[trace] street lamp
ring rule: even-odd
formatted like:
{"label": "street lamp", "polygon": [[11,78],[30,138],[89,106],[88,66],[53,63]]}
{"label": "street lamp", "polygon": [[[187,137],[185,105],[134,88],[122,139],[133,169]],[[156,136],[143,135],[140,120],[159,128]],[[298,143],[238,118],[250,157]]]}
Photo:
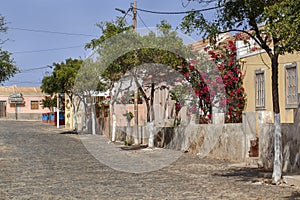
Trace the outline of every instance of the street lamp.
{"label": "street lamp", "polygon": [[116,10],[126,15],[127,15],[129,10],[127,12],[124,10],[117,8],[114,9]]}

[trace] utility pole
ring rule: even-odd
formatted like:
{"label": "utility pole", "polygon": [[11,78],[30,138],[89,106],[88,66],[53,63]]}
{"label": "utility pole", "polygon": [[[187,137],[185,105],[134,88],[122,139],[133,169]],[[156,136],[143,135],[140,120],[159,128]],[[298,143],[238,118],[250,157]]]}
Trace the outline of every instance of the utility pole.
{"label": "utility pole", "polygon": [[57,104],[56,117],[57,128],[59,128],[60,124],[59,123],[59,93],[57,93]]}
{"label": "utility pole", "polygon": [[137,4],[136,0],[135,0],[133,4],[133,24],[134,30],[136,33],[137,29]]}
{"label": "utility pole", "polygon": [[[136,83],[136,88],[134,92],[134,106],[135,130],[136,135],[134,143],[137,144],[139,144],[139,135],[138,118],[138,91],[139,89],[137,84]],[[133,4],[133,26],[135,33],[137,30],[137,4],[136,0],[135,0]],[[135,62],[137,58],[136,52],[135,55]],[[142,138],[140,142],[142,143]],[[136,67],[135,65],[134,67]]]}
{"label": "utility pole", "polygon": [[[138,93],[139,87],[138,89],[138,84],[136,84],[136,87],[134,91],[134,118],[135,120],[134,131],[136,135],[134,143],[137,144],[139,144],[139,136],[138,119]],[[116,10],[126,15],[124,17],[128,14],[129,11],[133,11],[132,20],[133,29],[136,33],[137,29],[137,1],[135,0],[134,1],[133,6],[131,2],[131,6],[130,8],[127,12],[121,9],[117,8],[114,9]],[[137,59],[137,55],[135,51],[134,54],[134,64],[133,69],[135,70],[136,65],[135,62]],[[142,144],[142,140],[141,138],[141,142]],[[134,72],[133,75],[135,75]]]}

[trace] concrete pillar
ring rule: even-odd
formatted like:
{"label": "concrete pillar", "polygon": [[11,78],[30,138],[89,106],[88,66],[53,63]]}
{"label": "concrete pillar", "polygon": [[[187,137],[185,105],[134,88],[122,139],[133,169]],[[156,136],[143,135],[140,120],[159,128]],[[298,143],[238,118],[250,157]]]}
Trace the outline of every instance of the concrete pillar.
{"label": "concrete pillar", "polygon": [[256,113],[254,112],[249,111],[245,111],[244,110],[242,119],[243,121],[243,127],[244,139],[243,146],[245,159],[249,158],[249,153],[251,143],[249,142],[257,137],[256,122]]}
{"label": "concrete pillar", "polygon": [[259,155],[262,162],[263,167],[266,169],[272,169],[273,165],[273,146],[274,140],[273,133],[274,127],[272,121],[273,123],[273,112],[271,111],[259,111],[257,112],[258,118],[258,127],[259,147]]}
{"label": "concrete pillar", "polygon": [[212,123],[215,124],[224,124],[225,120],[224,113],[213,113],[212,118]]}

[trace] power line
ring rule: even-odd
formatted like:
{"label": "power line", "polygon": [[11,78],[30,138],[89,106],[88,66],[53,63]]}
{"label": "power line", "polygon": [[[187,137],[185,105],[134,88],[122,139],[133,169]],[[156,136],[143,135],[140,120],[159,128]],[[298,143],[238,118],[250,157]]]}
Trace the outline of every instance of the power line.
{"label": "power line", "polygon": [[181,0],[182,4],[182,5],[185,9],[191,2],[191,0],[187,0],[187,2],[188,3],[184,4],[183,0]]}
{"label": "power line", "polygon": [[224,7],[222,6],[215,6],[217,7],[213,7],[201,9],[196,10],[184,11],[171,12],[161,11],[152,11],[139,8],[136,8],[138,11],[150,13],[155,14],[169,14],[167,15],[174,14],[187,14],[193,12],[202,12],[206,11],[213,10]]}
{"label": "power line", "polygon": [[42,82],[41,81],[37,82],[29,81],[7,81],[7,83],[18,83],[22,84],[26,83],[31,84],[41,84]]}
{"label": "power line", "polygon": [[11,27],[8,29],[17,30],[23,31],[36,32],[44,33],[55,34],[65,35],[76,36],[80,36],[95,37],[99,37],[96,35],[89,34],[77,33],[63,32],[53,31],[45,30],[35,29],[19,28],[15,27]]}
{"label": "power line", "polygon": [[153,31],[145,24],[145,23],[139,14],[137,13],[138,16],[143,25],[151,32]]}
{"label": "power line", "polygon": [[70,49],[84,47],[83,45],[78,45],[76,46],[64,47],[60,48],[44,49],[40,50],[36,50],[22,51],[13,52],[13,54],[29,53],[34,53],[43,52],[52,51],[61,50]]}
{"label": "power line", "polygon": [[49,68],[51,68],[51,66],[45,66],[41,67],[31,68],[25,69],[20,71],[20,73],[24,73],[38,70]]}

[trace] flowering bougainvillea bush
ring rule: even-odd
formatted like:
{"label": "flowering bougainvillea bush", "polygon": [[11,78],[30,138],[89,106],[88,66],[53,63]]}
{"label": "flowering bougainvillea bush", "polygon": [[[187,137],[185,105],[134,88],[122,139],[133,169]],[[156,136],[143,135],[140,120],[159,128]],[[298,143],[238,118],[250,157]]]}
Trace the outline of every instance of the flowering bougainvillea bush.
{"label": "flowering bougainvillea bush", "polygon": [[213,51],[208,51],[209,55],[214,59],[214,61],[218,68],[222,77],[223,82],[226,93],[226,98],[219,104],[226,104],[227,110],[225,117],[225,122],[230,123],[238,123],[242,122],[242,113],[245,107],[246,103],[246,96],[245,91],[243,85],[243,76],[241,66],[236,58],[237,50],[235,44],[231,39],[225,44],[217,47],[216,49],[217,53]]}
{"label": "flowering bougainvillea bush", "polygon": [[[199,123],[211,123],[212,121],[213,107],[217,107],[221,108],[222,112],[225,112],[225,123],[240,123],[242,120],[242,111],[244,110],[246,103],[246,95],[243,86],[243,76],[241,67],[236,58],[236,47],[233,41],[230,40],[224,44],[204,49],[211,58],[208,62],[204,63],[202,59],[195,59],[190,61],[189,66],[184,66],[181,70],[186,80],[192,85],[194,91],[193,95],[197,98],[192,98],[188,107],[188,114],[196,114],[199,120]],[[176,101],[176,104],[180,104],[180,101]],[[184,105],[181,105],[177,108],[180,108]]]}
{"label": "flowering bougainvillea bush", "polygon": [[[120,104],[134,104],[134,90],[128,91],[127,89],[125,92],[124,90],[124,94],[121,97],[117,99],[117,103]],[[140,105],[143,101],[142,95],[139,92],[138,97],[138,102]]]}
{"label": "flowering bougainvillea bush", "polygon": [[186,100],[189,95],[191,92],[190,87],[185,83],[181,81],[181,84],[179,84],[175,86],[170,90],[170,94],[171,100],[173,100],[175,101],[174,105],[175,113],[174,126],[179,126],[181,123],[181,118],[179,115],[181,108],[186,104]]}

